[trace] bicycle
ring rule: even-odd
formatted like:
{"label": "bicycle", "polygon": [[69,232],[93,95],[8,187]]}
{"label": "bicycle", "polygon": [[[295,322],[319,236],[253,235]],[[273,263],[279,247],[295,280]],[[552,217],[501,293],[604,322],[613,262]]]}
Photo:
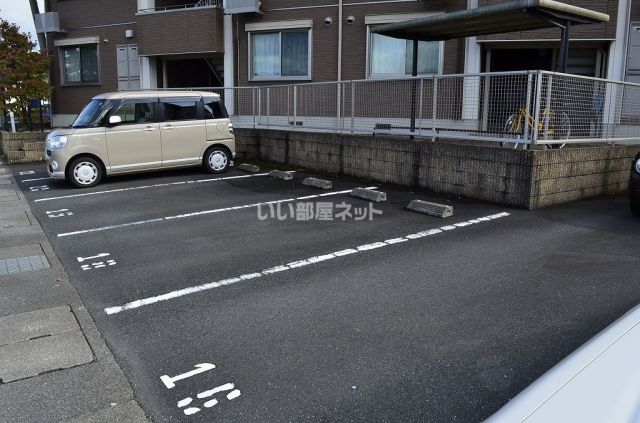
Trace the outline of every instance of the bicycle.
{"label": "bicycle", "polygon": [[[557,113],[546,108],[542,111],[540,120],[538,123],[538,135],[539,139],[550,140],[569,140],[571,133],[571,125],[568,115],[564,112]],[[528,125],[529,133],[532,133],[534,129],[535,119],[524,106],[520,106],[517,114],[512,114],[507,120],[504,127],[504,134],[511,136],[513,140],[500,142],[502,147],[512,148],[517,149],[521,144],[525,149],[527,144],[524,137],[525,133],[525,124]],[[558,144],[545,144],[546,148],[553,149],[565,147],[566,143]]]}

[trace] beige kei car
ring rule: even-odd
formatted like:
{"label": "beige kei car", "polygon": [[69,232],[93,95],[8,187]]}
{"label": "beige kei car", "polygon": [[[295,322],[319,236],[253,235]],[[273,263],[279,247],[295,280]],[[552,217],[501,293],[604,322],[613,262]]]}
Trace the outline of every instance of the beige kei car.
{"label": "beige kei car", "polygon": [[120,92],[98,95],[89,102],[69,128],[55,130],[48,135],[46,142],[46,157],[48,173],[55,179],[66,179],[76,187],[93,187],[106,175],[111,175],[190,166],[203,166],[209,173],[221,173],[226,171],[235,155],[235,143],[232,126],[223,103],[217,94],[191,91],[177,92],[144,91],[140,92]]}

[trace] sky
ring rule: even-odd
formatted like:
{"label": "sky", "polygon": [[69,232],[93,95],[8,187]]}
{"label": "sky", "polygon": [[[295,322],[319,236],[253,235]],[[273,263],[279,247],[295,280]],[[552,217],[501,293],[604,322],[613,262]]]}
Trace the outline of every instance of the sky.
{"label": "sky", "polygon": [[[35,30],[30,8],[29,0],[0,0],[0,17],[18,25],[21,29],[22,32],[27,32],[31,34],[31,38],[33,42],[37,42],[37,37]],[[44,0],[38,0],[39,7],[41,13],[44,12]]]}

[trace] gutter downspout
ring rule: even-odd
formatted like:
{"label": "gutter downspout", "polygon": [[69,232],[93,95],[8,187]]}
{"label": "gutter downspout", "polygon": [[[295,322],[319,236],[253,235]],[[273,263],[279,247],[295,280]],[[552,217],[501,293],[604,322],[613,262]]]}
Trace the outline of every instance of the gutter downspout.
{"label": "gutter downspout", "polygon": [[[626,72],[627,46],[628,40],[631,0],[620,0],[618,4],[618,10],[616,26],[616,36],[615,41],[610,44],[607,71],[606,79],[617,81],[624,81]],[[619,117],[615,115],[617,109],[616,104],[622,100],[613,88],[613,84],[606,84],[605,100],[604,104],[603,121],[605,128],[604,136],[606,137],[611,129],[607,125],[615,125]]]}
{"label": "gutter downspout", "polygon": [[[480,98],[480,77],[465,77],[463,83],[463,94],[462,117],[463,121],[468,121],[471,123],[478,123]],[[481,71],[481,49],[477,41],[477,37],[467,37],[465,41],[464,74],[479,74]],[[467,9],[469,10],[478,8],[478,0],[467,0]]]}
{"label": "gutter downspout", "polygon": [[337,103],[336,107],[337,113],[336,128],[339,125],[342,112],[341,109],[341,104],[342,100],[341,96],[342,92],[342,85],[340,82],[342,79],[342,47],[343,25],[343,0],[339,0],[338,7],[338,36],[337,79],[338,82],[337,87]]}
{"label": "gutter downspout", "polygon": [[227,1],[225,0],[223,6],[225,13],[223,17],[223,33],[224,55],[224,103],[229,115],[234,115],[234,85],[235,87],[234,78],[235,74],[234,57],[233,22],[233,16],[226,13],[226,9]]}
{"label": "gutter downspout", "polygon": [[[38,5],[37,0],[29,0],[32,14],[32,18],[34,22],[34,27],[36,24],[36,14],[40,14]],[[44,52],[46,48],[46,44],[45,35],[42,33],[37,33],[38,42],[39,48],[41,52]]]}

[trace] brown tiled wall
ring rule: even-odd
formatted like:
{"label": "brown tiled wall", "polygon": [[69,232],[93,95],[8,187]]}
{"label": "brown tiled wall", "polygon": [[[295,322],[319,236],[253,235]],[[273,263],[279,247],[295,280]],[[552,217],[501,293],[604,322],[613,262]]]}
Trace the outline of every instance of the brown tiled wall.
{"label": "brown tiled wall", "polygon": [[[53,112],[57,114],[76,114],[92,95],[117,90],[116,45],[138,43],[141,54],[154,54],[183,53],[187,51],[223,51],[222,14],[218,9],[194,10],[155,14],[146,16],[137,16],[137,2],[133,0],[51,0],[51,11],[59,12],[61,27],[68,32],[50,35],[49,45],[53,45],[54,39],[89,36],[100,36],[100,85],[60,86],[59,61],[56,49],[51,48],[53,63]],[[312,82],[333,81],[337,79],[337,60],[338,12],[335,0],[264,0],[261,15],[245,14],[234,16],[234,31],[238,36],[233,52],[238,68],[233,77],[238,85],[269,85],[291,81],[248,82],[248,46],[245,23],[303,19],[313,19]],[[343,26],[343,80],[363,79],[366,75],[366,33],[365,16],[372,15],[431,12],[447,12],[466,9],[467,0],[433,0],[375,4],[368,0],[350,0],[349,3],[366,3],[344,5],[344,18],[352,14],[356,19],[354,24]],[[568,3],[608,13],[612,20],[606,24],[574,27],[573,38],[614,38],[618,0],[563,0]],[[464,68],[464,39],[446,41],[444,52],[444,73],[461,73]],[[559,38],[559,30],[547,30],[501,35],[491,38],[527,40],[539,38]],[[632,4],[632,19],[640,20],[640,1],[634,0]],[[158,6],[177,4],[174,0],[159,0]],[[507,0],[479,0],[480,6]],[[134,30],[134,38],[125,38],[124,33],[128,29]],[[333,25],[324,26],[324,17],[332,17]],[[312,8],[308,6],[329,6]]]}
{"label": "brown tiled wall", "polygon": [[[51,11],[59,11],[61,28],[68,32],[49,35],[48,43],[52,60],[52,67],[54,87],[52,92],[53,114],[77,114],[92,96],[102,93],[117,90],[117,71],[116,44],[137,44],[137,35],[136,20],[137,2],[130,0],[93,1],[82,0],[51,0]],[[96,85],[60,86],[60,60],[58,56],[58,50],[53,46],[55,40],[99,35],[100,84]],[[124,32],[129,29],[134,30],[134,38],[126,38]],[[120,24],[115,26],[106,26],[98,28],[85,28],[90,26]]]}
{"label": "brown tiled wall", "polygon": [[[269,11],[278,8],[309,6],[309,2],[303,2],[299,0],[264,2],[264,14],[260,16],[242,15],[238,16],[239,50],[235,53],[239,54],[239,72],[238,79],[239,85],[269,85],[275,82],[248,82],[248,37],[244,27],[246,23],[307,19],[313,19],[312,76],[314,82],[327,81],[335,81],[337,77],[338,7],[331,7],[274,11]],[[355,24],[343,24],[343,72],[342,76],[343,80],[365,79],[366,75],[366,33],[365,16],[372,15],[435,12],[447,12],[466,8],[466,0],[451,0],[445,2],[439,1],[353,5],[345,6],[343,10],[344,19],[351,14],[356,18]],[[444,59],[444,73],[461,73],[464,65],[464,40],[454,40],[445,42]],[[314,1],[314,5],[330,4],[335,5],[335,1]],[[333,23],[329,26],[323,25],[325,17],[332,17]]]}
{"label": "brown tiled wall", "polygon": [[218,8],[193,8],[178,11],[143,14],[137,16],[139,36],[138,35],[140,55],[179,54],[189,52],[193,53],[200,52],[224,52],[223,33],[223,10]]}

